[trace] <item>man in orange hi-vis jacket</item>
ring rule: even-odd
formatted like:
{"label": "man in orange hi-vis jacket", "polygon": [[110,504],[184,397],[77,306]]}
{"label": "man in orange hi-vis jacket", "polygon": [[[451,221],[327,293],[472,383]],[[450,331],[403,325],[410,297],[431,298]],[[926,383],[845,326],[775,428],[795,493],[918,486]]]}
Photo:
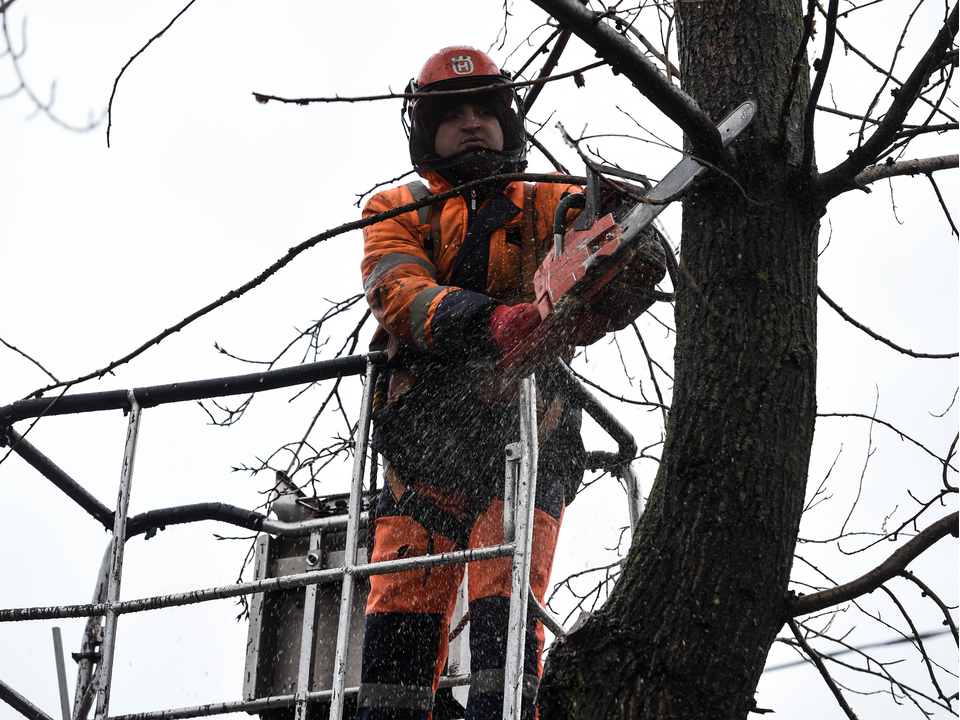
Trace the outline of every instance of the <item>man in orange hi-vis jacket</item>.
{"label": "man in orange hi-vis jacket", "polygon": [[[527,142],[520,105],[508,77],[484,52],[458,45],[431,56],[407,91],[415,96],[404,104],[412,163],[429,187],[418,181],[376,194],[364,208],[364,218],[471,181],[485,181],[448,200],[366,227],[362,274],[367,300],[380,326],[376,340],[386,344],[391,356],[385,402],[375,411],[374,448],[383,456],[386,482],[377,507],[373,562],[503,543],[504,446],[519,439],[518,387],[495,364],[541,322],[533,304],[533,274],[552,242],[554,213],[561,197],[581,190],[576,186],[503,180],[503,174],[523,172]],[[357,717],[406,720],[430,718],[447,653],[449,627],[464,566],[443,566],[371,577]],[[541,603],[547,588],[562,514],[582,480],[584,452],[580,434],[580,411],[552,386],[549,372],[538,373],[538,435],[540,439],[531,579],[532,590]],[[471,682],[465,718],[501,718],[511,573],[509,557],[471,563],[468,575],[470,626]],[[543,627],[529,614],[524,662],[523,718],[533,719],[544,638]]]}

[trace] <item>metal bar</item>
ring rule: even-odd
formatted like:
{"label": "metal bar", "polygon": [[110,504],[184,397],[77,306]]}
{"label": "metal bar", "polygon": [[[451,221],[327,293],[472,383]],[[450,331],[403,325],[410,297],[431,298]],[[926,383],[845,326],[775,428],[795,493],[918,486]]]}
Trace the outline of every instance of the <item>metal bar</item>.
{"label": "metal bar", "polygon": [[[302,623],[295,710],[295,720],[307,720],[307,696],[310,691],[310,686],[312,675],[317,604],[318,584],[312,584],[304,588],[303,622]],[[323,566],[323,534],[321,530],[311,534],[307,563]]]}
{"label": "metal bar", "polygon": [[637,443],[627,428],[614,417],[600,401],[581,384],[572,371],[562,360],[558,359],[550,367],[552,379],[559,381],[566,395],[572,396],[573,401],[583,409],[606,432],[617,442],[619,449],[617,454],[620,462],[625,462],[633,459],[637,453]]}
{"label": "metal bar", "polygon": [[[348,573],[356,577],[390,573],[436,566],[476,562],[510,555],[514,549],[514,543],[505,543],[497,545],[439,554],[357,565],[350,568],[333,568],[213,588],[119,602],[115,604],[114,609],[118,615],[192,604],[261,592],[266,592],[337,580]],[[0,622],[85,617],[104,615],[108,607],[106,603],[92,603],[85,605],[76,605],[7,609],[0,611]]]}
{"label": "metal bar", "polygon": [[[109,720],[181,720],[187,718],[212,716],[245,711],[251,714],[258,711],[289,707],[294,705],[296,701],[296,694],[273,696],[251,700],[231,701],[189,707],[112,716]],[[308,693],[308,701],[329,699],[329,691]],[[357,692],[357,688],[352,688],[353,693]]]}
{"label": "metal bar", "polygon": [[[7,440],[13,451],[39,472],[108,529],[113,527],[113,511],[101,502],[10,426],[6,430]],[[3,440],[3,428],[0,428],[0,441]]]}
{"label": "metal bar", "polygon": [[373,398],[378,372],[371,362],[367,368],[365,384],[355,443],[355,457],[348,508],[348,518],[343,566],[344,571],[334,664],[334,672],[329,720],[341,720],[343,712],[344,691],[351,615],[353,602],[354,577],[350,570],[356,565],[356,556],[359,539],[359,519],[361,508],[361,498],[373,403]]}
{"label": "metal bar", "polygon": [[60,627],[52,627],[55,658],[57,673],[62,715],[63,720],[70,720],[70,704],[68,692],[63,647],[61,632]]}
{"label": "metal bar", "polygon": [[8,704],[25,717],[31,720],[51,720],[53,719],[0,679],[0,699]]}
{"label": "metal bar", "polygon": [[520,461],[522,454],[521,443],[510,443],[505,448],[505,485],[503,501],[505,510],[503,514],[504,530],[504,538],[506,542],[514,542],[516,525],[513,511],[516,501],[517,486],[519,481]]}
{"label": "metal bar", "polygon": [[504,708],[503,713],[504,720],[519,720],[521,716],[523,685],[523,662],[525,646],[533,527],[537,472],[538,447],[535,379],[532,375],[520,381],[520,426],[522,450],[516,508],[516,547],[512,560],[512,580],[505,668]]}
{"label": "metal bar", "polygon": [[[263,521],[261,530],[267,533],[289,537],[302,537],[310,534],[316,530],[330,531],[345,528],[348,523],[348,515],[337,515],[313,519],[292,523],[273,520],[268,518]],[[369,512],[363,511],[360,516],[360,526],[364,527],[369,521]]]}
{"label": "metal bar", "polygon": [[[113,716],[108,720],[182,720],[188,718],[210,716],[245,711],[251,714],[258,711],[292,706],[296,700],[296,695],[282,695],[252,700],[211,703],[198,706]],[[442,677],[439,681],[439,688],[447,688],[469,685],[470,679],[469,675]],[[333,690],[308,692],[307,698],[310,702],[329,701]],[[344,689],[344,696],[355,696],[359,691],[359,687],[348,687]]]}
{"label": "metal bar", "polygon": [[[270,390],[344,376],[363,373],[369,364],[379,365],[386,362],[386,351],[361,355],[347,356],[330,360],[250,374],[135,388],[134,392],[142,409],[165,404]],[[26,418],[117,409],[130,409],[128,390],[116,390],[103,392],[61,396],[57,398],[45,398],[22,400],[0,408],[0,424],[8,425]]]}
{"label": "metal bar", "polygon": [[108,714],[118,615],[115,606],[119,599],[127,516],[141,415],[141,409],[133,391],[130,391],[128,400],[131,408],[124,453],[114,526],[114,541],[107,590],[104,636],[101,648],[101,657],[96,678],[97,700],[96,719],[106,720]]}
{"label": "metal bar", "polygon": [[[100,658],[98,650],[101,640],[102,619],[98,616],[89,617],[85,625],[84,632],[77,661],[77,670],[73,712],[74,718],[86,720],[94,699],[95,683],[94,669]],[[113,548],[116,538],[111,537],[104,552],[97,576],[97,580],[91,602],[95,604],[105,602],[110,562],[113,555]]]}
{"label": "metal bar", "polygon": [[558,620],[553,616],[551,612],[544,607],[531,592],[529,596],[529,606],[534,612],[540,621],[558,638],[563,638],[567,636],[568,632]]}

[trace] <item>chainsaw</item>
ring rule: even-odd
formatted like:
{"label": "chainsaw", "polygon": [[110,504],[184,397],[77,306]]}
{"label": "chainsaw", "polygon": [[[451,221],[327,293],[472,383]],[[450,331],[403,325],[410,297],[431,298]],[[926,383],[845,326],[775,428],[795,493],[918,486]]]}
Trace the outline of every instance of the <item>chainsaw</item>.
{"label": "chainsaw", "polygon": [[[600,181],[597,173],[588,168],[586,193],[568,196],[558,207],[554,227],[564,228],[566,211],[580,205],[583,209],[571,229],[555,234],[553,251],[544,259],[534,276],[535,304],[541,316],[541,324],[497,364],[515,376],[525,377],[558,357],[570,354],[575,346],[585,346],[597,341],[606,333],[624,328],[650,307],[658,295],[653,289],[666,273],[664,250],[653,233],[646,230],[673,197],[689,186],[706,168],[688,155],[645,195],[646,202],[639,202],[617,222],[611,212],[600,216]],[[757,111],[754,101],[746,101],[717,125],[723,145],[727,145],[749,125]]]}

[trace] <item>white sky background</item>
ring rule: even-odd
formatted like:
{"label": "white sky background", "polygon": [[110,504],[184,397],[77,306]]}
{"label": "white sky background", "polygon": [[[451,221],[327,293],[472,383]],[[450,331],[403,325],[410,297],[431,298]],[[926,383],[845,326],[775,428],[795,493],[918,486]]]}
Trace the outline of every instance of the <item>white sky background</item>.
{"label": "white sky background", "polygon": [[[63,381],[102,367],[204,305],[253,278],[298,242],[358,217],[357,195],[409,168],[398,102],[301,106],[254,102],[252,91],[289,97],[377,94],[401,90],[430,53],[448,44],[474,44],[515,70],[531,49],[506,57],[544,17],[533,5],[517,4],[504,48],[495,43],[504,23],[501,3],[398,3],[220,3],[199,1],[125,71],[114,100],[110,150],[105,146],[105,123],[86,135],[68,132],[35,113],[23,94],[0,103],[2,246],[0,338],[28,353]],[[901,179],[835,200],[823,222],[820,285],[832,298],[867,326],[918,352],[958,350],[957,245],[925,179]],[[205,317],[108,377],[76,389],[87,392],[253,372],[257,369],[216,353],[214,342],[243,357],[268,360],[327,309],[326,301],[359,293],[360,232],[323,242],[248,295]],[[256,508],[271,479],[231,472],[300,437],[326,391],[327,383],[291,404],[292,390],[258,397],[246,419],[230,429],[212,427],[195,403],[145,410],[133,484],[131,513],[209,500]],[[20,64],[32,89],[45,99],[56,81],[56,114],[77,126],[103,112],[120,67],[183,8],[181,4],[18,0],[8,15],[17,48],[24,15],[28,48]],[[246,626],[232,600],[121,618],[111,715],[240,699]],[[0,582],[0,608],[88,603],[108,533],[15,455],[0,465],[0,488],[7,500],[0,536],[6,579]],[[819,411],[873,413],[944,455],[957,429],[957,362],[907,359],[850,327],[820,303]],[[882,427],[861,420],[820,420],[810,492],[840,454],[827,488],[832,499],[805,516],[802,538],[835,537],[863,481],[862,498],[847,529],[874,534],[914,512],[906,488],[927,499],[940,487],[940,465]],[[205,523],[170,528],[148,541],[139,536],[127,545],[121,597],[129,599],[232,583],[249,543],[214,541],[213,534],[244,535],[228,525]],[[674,145],[680,136],[622,79],[592,70],[580,91],[569,81],[546,88],[535,106],[533,120],[549,121],[539,137],[576,173],[583,168],[553,127],[559,120],[572,134],[636,131],[617,105]],[[114,506],[127,419],[115,412],[45,419],[29,435],[32,442],[108,506]],[[60,716],[50,628],[62,626],[66,652],[78,651],[83,620],[0,624],[0,678],[55,718]],[[623,496],[608,477],[580,495],[566,517],[553,579],[609,560],[627,516]],[[842,716],[814,670],[802,667],[765,673],[757,703],[785,718]],[[621,345],[635,381],[622,380],[617,348],[604,340],[575,367],[630,398],[654,397],[633,337],[622,332]],[[644,142],[606,138],[590,142],[607,158],[656,178],[679,159]],[[838,556],[834,545],[803,545],[799,552],[840,583],[855,578],[894,551],[886,542],[869,556]],[[0,347],[0,406],[49,383],[38,367]],[[956,543],[948,540],[913,568],[954,607],[958,596]],[[873,75],[844,85],[836,72],[822,101],[857,113],[877,89]],[[850,126],[830,120],[817,125],[820,169],[833,167],[851,145]],[[897,66],[901,80],[938,27],[943,9],[928,2]],[[643,447],[660,440],[660,413],[615,407]],[[850,693],[849,701],[863,717],[917,717],[917,709]],[[835,622],[854,624],[853,642],[890,641],[894,631],[857,619],[851,610]],[[672,347],[662,327],[647,317],[640,326],[661,363],[668,363]],[[559,71],[589,64],[594,54],[573,38]],[[900,33],[884,5],[884,23],[868,22],[857,40],[881,42],[881,27]],[[936,176],[957,220],[957,172]],[[957,652],[951,639],[929,644],[954,671]],[[340,491],[350,472],[347,462],[330,470],[327,491]],[[0,94],[15,86],[9,60],[0,61]],[[346,381],[347,413],[355,415],[359,381]],[[892,618],[897,611],[875,593],[864,603]],[[679,242],[679,211],[664,214],[668,236]],[[939,618],[929,612],[918,614],[920,630],[939,630]],[[589,428],[588,448],[612,449],[611,442]],[[956,152],[928,143],[906,157]],[[775,648],[770,665],[790,661],[793,652]],[[656,464],[639,462],[648,490]],[[342,424],[314,431],[319,446]],[[798,563],[796,577],[827,585]],[[531,170],[550,169],[533,150]],[[902,599],[922,608],[915,593],[903,592]],[[922,527],[954,508],[926,515]],[[0,718],[20,717],[0,703]],[[72,699],[75,665],[67,659]],[[668,306],[655,311],[669,324]],[[297,363],[296,351],[279,364]]]}

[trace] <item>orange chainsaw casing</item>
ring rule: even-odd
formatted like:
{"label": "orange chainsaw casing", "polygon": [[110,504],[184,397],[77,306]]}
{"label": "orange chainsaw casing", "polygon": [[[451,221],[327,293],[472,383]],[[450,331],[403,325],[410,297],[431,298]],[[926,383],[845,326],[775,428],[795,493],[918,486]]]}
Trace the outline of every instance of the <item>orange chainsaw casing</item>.
{"label": "orange chainsaw casing", "polygon": [[543,322],[497,364],[506,371],[525,377],[556,358],[571,354],[574,347],[593,344],[607,332],[623,329],[654,302],[649,292],[666,273],[662,250],[656,240],[623,245],[620,228],[611,214],[599,218],[588,230],[569,229],[564,238],[564,250],[557,256],[550,252],[536,272],[534,280],[536,296],[535,303]]}

